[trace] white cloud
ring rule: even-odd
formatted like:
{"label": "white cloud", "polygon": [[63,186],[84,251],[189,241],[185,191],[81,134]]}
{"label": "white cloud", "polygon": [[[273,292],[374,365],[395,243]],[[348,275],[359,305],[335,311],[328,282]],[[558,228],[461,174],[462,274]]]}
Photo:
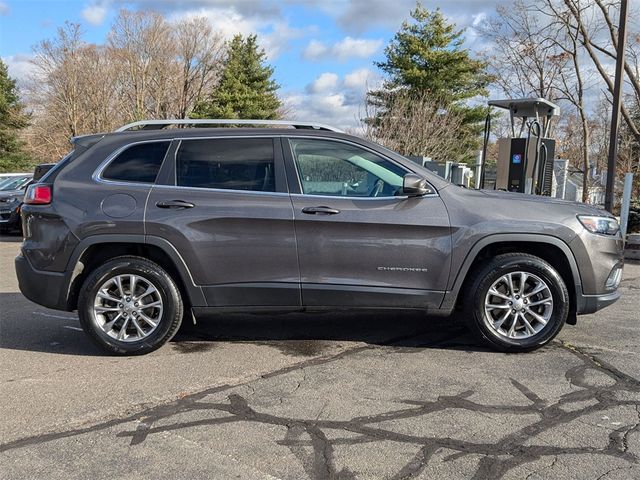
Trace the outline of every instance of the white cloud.
{"label": "white cloud", "polygon": [[369,69],[364,68],[355,70],[341,77],[335,73],[327,72],[321,74],[306,86],[304,92],[290,92],[284,96],[285,105],[293,112],[293,117],[299,120],[312,120],[332,125],[344,129],[353,129],[358,127],[363,113],[366,92],[379,86],[381,78]]}
{"label": "white cloud", "polygon": [[346,88],[360,90],[365,91],[374,84],[379,81],[379,77],[374,73],[370,70],[366,68],[362,68],[354,71],[346,75],[344,81],[344,85]]}
{"label": "white cloud", "polygon": [[24,86],[28,81],[35,70],[34,66],[31,62],[33,56],[25,54],[18,54],[1,58],[7,66],[10,77],[16,80],[19,86]]}
{"label": "white cloud", "polygon": [[81,13],[82,17],[90,24],[96,26],[101,25],[104,21],[108,12],[108,6],[107,2],[96,2],[92,3],[84,8]]}
{"label": "white cloud", "polygon": [[265,50],[268,59],[273,60],[278,57],[283,50],[287,48],[290,41],[305,34],[305,30],[292,27],[287,23],[279,18],[260,14],[251,15],[243,13],[234,6],[224,7],[208,7],[184,11],[175,13],[169,17],[170,21],[175,21],[186,18],[205,17],[209,22],[214,30],[228,39],[239,33],[245,36],[252,34],[258,34],[258,41]]}
{"label": "white cloud", "polygon": [[10,11],[10,9],[6,2],[0,0],[0,15],[4,16],[9,15]]}
{"label": "white cloud", "polygon": [[320,93],[330,91],[336,88],[338,84],[339,78],[337,74],[333,73],[323,73],[312,82],[312,83],[307,86],[307,91],[310,93]]}
{"label": "white cloud", "polygon": [[308,44],[303,53],[304,58],[309,60],[330,59],[344,62],[350,58],[368,58],[378,51],[383,42],[379,39],[360,39],[347,36],[342,40],[331,45],[327,45],[317,40],[313,40]]}
{"label": "white cloud", "polygon": [[324,43],[314,39],[309,42],[302,55],[306,58],[319,58],[327,54],[328,48]]}

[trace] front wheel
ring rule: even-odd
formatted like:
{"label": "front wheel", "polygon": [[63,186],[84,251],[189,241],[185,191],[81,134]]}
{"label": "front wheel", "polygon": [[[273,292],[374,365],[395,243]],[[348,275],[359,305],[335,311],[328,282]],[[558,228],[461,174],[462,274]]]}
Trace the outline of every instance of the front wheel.
{"label": "front wheel", "polygon": [[170,340],[175,334],[180,326],[183,314],[183,304],[179,290],[169,274],[157,264],[141,257],[123,256],[106,262],[91,273],[84,282],[78,302],[78,311],[80,322],[84,330],[97,344],[111,353],[122,355],[136,355],[148,353],[158,348]]}
{"label": "front wheel", "polygon": [[529,351],[540,347],[551,341],[559,332],[565,323],[569,312],[569,295],[563,279],[555,269],[541,258],[529,254],[511,253],[497,256],[476,271],[469,284],[471,294],[466,296],[465,307],[465,317],[471,329],[493,348],[503,351]]}

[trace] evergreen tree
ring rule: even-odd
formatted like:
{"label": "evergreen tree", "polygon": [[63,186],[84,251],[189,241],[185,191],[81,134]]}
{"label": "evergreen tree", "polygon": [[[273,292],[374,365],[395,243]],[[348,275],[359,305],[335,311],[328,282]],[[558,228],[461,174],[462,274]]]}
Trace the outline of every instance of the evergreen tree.
{"label": "evergreen tree", "polygon": [[[380,115],[384,115],[385,106],[392,104],[396,95],[414,95],[418,98],[430,98],[439,103],[440,107],[444,110],[462,115],[464,124],[459,133],[461,157],[475,148],[479,148],[479,135],[482,128],[481,122],[486,116],[487,108],[483,106],[469,106],[466,102],[474,97],[487,95],[491,77],[486,71],[486,63],[473,58],[468,49],[463,48],[464,38],[464,30],[456,29],[455,25],[447,22],[440,10],[431,13],[419,4],[411,13],[412,21],[405,21],[385,50],[386,59],[375,64],[389,76],[381,90],[370,92],[367,100],[375,107],[382,107]],[[428,155],[430,152],[408,152],[415,155]],[[448,158],[439,160],[465,160],[469,158]],[[376,119],[368,119],[375,127]]]}
{"label": "evergreen tree", "polygon": [[245,38],[240,35],[236,35],[229,44],[221,81],[209,97],[196,106],[191,116],[197,118],[250,119],[276,119],[281,103],[275,92],[279,87],[272,78],[274,69],[265,63],[265,51],[259,48],[256,35],[251,35]]}
{"label": "evergreen tree", "polygon": [[27,126],[27,117],[23,112],[23,106],[20,101],[16,85],[16,81],[9,76],[7,66],[0,58],[0,170],[2,172],[22,169],[31,164],[22,149],[22,143],[19,139],[18,135],[18,131]]}

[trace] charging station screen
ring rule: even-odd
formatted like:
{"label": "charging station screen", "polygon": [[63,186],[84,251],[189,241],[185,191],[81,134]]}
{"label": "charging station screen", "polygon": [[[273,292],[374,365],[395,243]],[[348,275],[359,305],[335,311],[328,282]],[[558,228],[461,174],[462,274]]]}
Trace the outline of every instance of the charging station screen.
{"label": "charging station screen", "polygon": [[512,164],[521,164],[522,160],[522,154],[518,153],[512,155]]}

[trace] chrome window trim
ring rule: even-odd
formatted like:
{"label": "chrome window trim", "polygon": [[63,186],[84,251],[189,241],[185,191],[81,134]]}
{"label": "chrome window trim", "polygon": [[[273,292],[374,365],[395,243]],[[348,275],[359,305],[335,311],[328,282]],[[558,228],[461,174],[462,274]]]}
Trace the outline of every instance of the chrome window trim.
{"label": "chrome window trim", "polygon": [[406,195],[398,196],[374,197],[341,196],[329,195],[298,194],[291,194],[291,197],[300,198],[300,197],[309,198],[324,198],[331,199],[354,200],[358,200],[377,201],[384,200],[388,201],[393,200],[406,200],[412,198],[425,198],[440,197],[436,192],[432,194],[427,194],[419,196],[410,196]]}
{"label": "chrome window trim", "polygon": [[291,194],[284,192],[269,192],[253,190],[222,189],[217,188],[203,187],[177,186],[179,185],[168,185],[154,184],[153,187],[154,189],[158,188],[165,189],[174,189],[187,190],[199,192],[207,191],[215,193],[221,193],[246,194],[261,195],[284,196],[288,196]]}
{"label": "chrome window trim", "polygon": [[189,137],[176,137],[137,141],[125,144],[113,152],[97,167],[92,176],[95,182],[118,186],[129,186],[161,188],[172,188],[202,191],[239,193],[244,194],[321,198],[361,200],[405,200],[409,198],[422,198],[439,197],[437,190],[430,182],[429,186],[435,192],[418,197],[400,196],[376,197],[355,197],[301,194],[293,194],[289,192],[268,192],[249,190],[220,189],[203,187],[193,187],[173,185],[161,185],[154,183],[131,182],[110,180],[102,178],[102,172],[112,160],[129,147],[141,144],[159,142],[180,142],[174,153],[174,165],[179,148],[184,140],[212,140],[232,138],[279,138],[287,140],[294,165],[301,193],[300,178],[294,155],[288,139],[295,138],[317,139],[343,143],[366,150],[390,162],[411,173],[416,173],[396,161],[385,156],[369,148],[348,140],[329,137],[321,137],[309,135],[300,135],[290,136],[282,134],[275,135],[266,133],[248,135],[224,135]]}
{"label": "chrome window trim", "polygon": [[437,191],[430,182],[427,182],[434,193],[423,195],[418,197],[400,196],[370,197],[366,197],[331,195],[321,195],[305,194],[302,186],[300,174],[298,168],[295,154],[293,151],[290,140],[300,138],[343,143],[356,147],[369,152],[399,167],[407,173],[416,173],[406,167],[370,148],[348,140],[328,137],[323,137],[302,135],[288,136],[281,135],[281,137],[286,138],[293,162],[299,188],[301,193],[291,195],[315,198],[321,198],[373,200],[405,199],[412,198],[418,198],[439,197]]}
{"label": "chrome window trim", "polygon": [[145,186],[149,187],[155,185],[155,182],[137,182],[131,181],[113,180],[105,178],[102,175],[104,171],[110,164],[114,160],[123,152],[129,148],[138,145],[143,144],[165,142],[169,142],[169,146],[165,155],[164,161],[171,145],[170,145],[175,139],[163,138],[165,139],[157,139],[133,142],[124,145],[114,151],[102,162],[101,162],[92,175],[92,180],[101,183],[112,185],[137,186]]}

